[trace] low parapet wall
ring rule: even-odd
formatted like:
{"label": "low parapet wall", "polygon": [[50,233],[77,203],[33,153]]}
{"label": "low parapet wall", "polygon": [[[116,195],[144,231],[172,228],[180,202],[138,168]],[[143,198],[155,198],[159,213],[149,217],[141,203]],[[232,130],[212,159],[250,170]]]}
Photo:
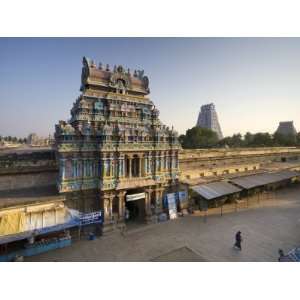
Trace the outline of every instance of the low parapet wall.
{"label": "low parapet wall", "polygon": [[229,157],[246,156],[282,155],[300,155],[300,147],[261,147],[257,148],[240,148],[224,149],[226,148],[218,149],[184,149],[179,152],[179,160],[191,159],[200,158],[198,159],[211,158],[222,158],[224,159]]}
{"label": "low parapet wall", "polygon": [[262,166],[274,162],[294,161],[300,159],[300,148],[275,147],[273,148],[248,148],[226,149],[204,149],[186,150],[182,150],[179,155],[180,169],[183,173],[189,170],[196,170],[198,171],[202,169],[223,167],[225,169],[237,164],[243,165],[259,163]]}

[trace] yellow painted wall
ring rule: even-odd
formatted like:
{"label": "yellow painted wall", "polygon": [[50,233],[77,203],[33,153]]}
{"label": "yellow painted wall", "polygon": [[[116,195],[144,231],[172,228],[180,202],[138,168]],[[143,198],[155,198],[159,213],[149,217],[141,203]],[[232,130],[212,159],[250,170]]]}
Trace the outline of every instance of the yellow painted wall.
{"label": "yellow painted wall", "polygon": [[5,209],[0,211],[0,236],[2,236],[24,232],[65,223],[69,217],[68,208],[64,207],[63,203],[49,203],[45,205],[35,205],[24,207],[17,207],[10,209]]}

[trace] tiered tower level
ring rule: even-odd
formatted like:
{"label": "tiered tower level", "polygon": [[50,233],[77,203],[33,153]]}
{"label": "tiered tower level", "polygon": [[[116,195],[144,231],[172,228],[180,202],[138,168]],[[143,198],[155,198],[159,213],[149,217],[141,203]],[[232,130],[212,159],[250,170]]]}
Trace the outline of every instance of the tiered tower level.
{"label": "tiered tower level", "polygon": [[71,111],[71,119],[67,122],[61,121],[56,126],[55,136],[57,155],[60,170],[58,186],[60,192],[69,194],[73,204],[80,210],[91,211],[100,207],[104,209],[106,221],[110,220],[116,213],[121,220],[124,215],[126,195],[137,193],[145,193],[145,215],[149,217],[151,203],[155,205],[158,209],[162,207],[161,200],[164,193],[176,186],[179,173],[178,152],[180,148],[176,132],[163,124],[159,119],[159,112],[148,97],[150,92],[148,77],[144,76],[144,71],[136,71],[132,73],[121,66],[115,67],[111,70],[107,64],[104,68],[100,63],[97,67],[95,62],[84,57],[81,78],[81,94],[75,102]]}

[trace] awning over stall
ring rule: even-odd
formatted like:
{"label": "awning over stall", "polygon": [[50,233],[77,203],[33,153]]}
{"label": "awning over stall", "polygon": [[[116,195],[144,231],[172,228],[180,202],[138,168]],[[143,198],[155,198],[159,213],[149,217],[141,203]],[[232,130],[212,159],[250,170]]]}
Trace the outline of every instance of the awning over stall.
{"label": "awning over stall", "polygon": [[247,176],[246,176],[230,179],[230,182],[241,187],[245,189],[250,189],[255,187],[259,187],[264,185],[274,183],[293,178],[294,177],[299,176],[299,172],[288,170],[282,170],[282,171],[271,173],[266,173]]}
{"label": "awning over stall", "polygon": [[191,187],[191,189],[207,200],[210,200],[224,196],[236,193],[241,191],[241,189],[227,182],[223,181],[219,182],[214,182],[206,184],[199,185]]}
{"label": "awning over stall", "polygon": [[0,237],[0,245],[2,244],[6,244],[11,242],[25,239],[30,237],[34,234],[36,236],[38,236],[44,234],[61,231],[67,229],[74,227],[79,226],[79,221],[77,220],[71,220],[68,222],[63,224],[59,224],[54,226],[38,229],[31,231],[22,232],[17,234],[8,235]]}

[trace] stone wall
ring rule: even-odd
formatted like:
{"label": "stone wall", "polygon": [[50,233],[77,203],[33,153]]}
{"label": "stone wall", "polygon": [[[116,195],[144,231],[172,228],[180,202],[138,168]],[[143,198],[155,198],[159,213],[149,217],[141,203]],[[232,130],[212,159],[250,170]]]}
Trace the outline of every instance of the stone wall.
{"label": "stone wall", "polygon": [[56,184],[57,180],[57,172],[41,172],[37,173],[17,174],[4,175],[0,175],[0,191],[13,189],[17,189],[41,186],[46,186]]}
{"label": "stone wall", "polygon": [[3,153],[0,152],[0,191],[3,190],[18,189],[39,186],[46,186],[56,184],[58,173],[58,168],[56,163],[54,151],[50,150],[44,151],[35,151]]}
{"label": "stone wall", "polygon": [[198,169],[206,169],[212,167],[221,167],[235,165],[243,165],[252,164],[254,165],[258,163],[261,165],[276,161],[291,161],[300,159],[300,148],[276,147],[271,148],[253,148],[231,149],[206,149],[182,150],[179,154],[180,168],[182,173],[187,170]]}
{"label": "stone wall", "polygon": [[[292,161],[300,159],[300,148],[275,148],[254,148],[232,149],[206,149],[182,150],[179,155],[180,169],[182,176],[188,176],[193,179],[194,176],[210,176],[214,171],[219,175],[228,171],[228,173],[237,172],[243,172],[246,168],[250,170],[262,168],[265,164],[276,161]],[[55,157],[55,151],[49,150],[15,153],[16,152],[0,154],[0,190],[15,189],[56,184],[58,173],[58,169]],[[73,197],[79,197],[74,195]]]}

